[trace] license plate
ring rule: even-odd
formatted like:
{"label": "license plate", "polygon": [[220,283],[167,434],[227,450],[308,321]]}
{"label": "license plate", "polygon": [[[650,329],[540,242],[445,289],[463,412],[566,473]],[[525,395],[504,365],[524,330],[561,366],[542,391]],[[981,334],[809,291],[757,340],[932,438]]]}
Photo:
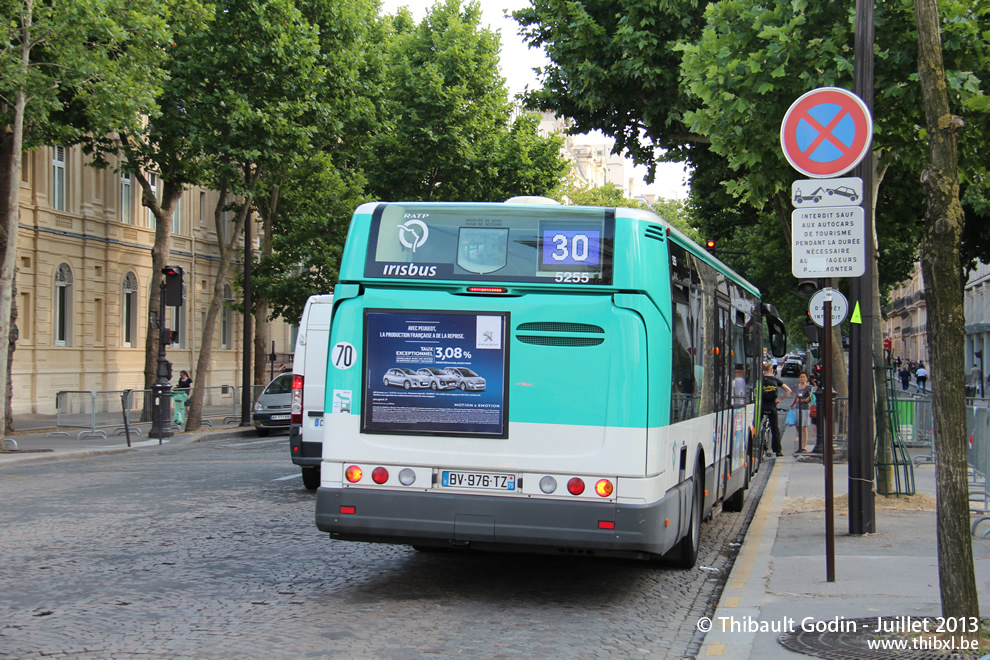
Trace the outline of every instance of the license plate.
{"label": "license plate", "polygon": [[441,483],[442,487],[510,491],[514,491],[516,487],[516,476],[512,474],[502,474],[454,471],[441,471]]}
{"label": "license plate", "polygon": [[289,420],[291,419],[291,415],[273,415],[269,418],[273,421],[278,421]]}

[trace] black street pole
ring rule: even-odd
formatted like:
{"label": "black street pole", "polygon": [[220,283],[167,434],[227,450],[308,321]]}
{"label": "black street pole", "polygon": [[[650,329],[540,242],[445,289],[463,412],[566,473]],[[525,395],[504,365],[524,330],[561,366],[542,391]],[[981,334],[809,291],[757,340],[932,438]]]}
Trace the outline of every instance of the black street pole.
{"label": "black street pole", "polygon": [[242,381],[242,412],[240,426],[251,426],[251,413],[253,402],[252,335],[252,312],[251,272],[252,260],[251,237],[251,220],[249,216],[245,221],[244,254],[244,283],[243,322],[243,347],[242,362],[243,366]]}
{"label": "black street pole", "polygon": [[156,378],[153,388],[152,426],[149,433],[149,437],[157,437],[161,445],[163,438],[174,436],[171,427],[171,386],[169,382],[171,375],[171,366],[166,358],[165,329],[165,305],[166,285],[164,279],[160,282],[160,301],[158,317],[158,327],[159,339]]}
{"label": "black street pole", "polygon": [[[875,252],[873,226],[874,211],[873,186],[873,156],[871,147],[853,173],[863,180],[864,238],[865,273],[860,277],[850,279],[850,296],[852,304],[859,305],[862,322],[850,324],[849,408],[849,459],[848,463],[849,533],[859,535],[876,532],[873,491],[874,479],[874,417],[875,413],[874,396],[873,328],[875,312],[873,308],[873,284],[875,276]],[[862,100],[872,114],[874,77],[873,53],[874,39],[874,0],[856,0],[856,11],[854,81],[854,91]]]}
{"label": "black street pole", "polygon": [[[826,582],[835,582],[835,543],[834,520],[833,463],[832,438],[832,407],[831,346],[832,324],[832,294],[827,292],[824,301],[824,329],[825,341],[820,345],[825,364],[822,373],[824,395],[819,403],[818,423],[825,426],[823,459],[824,469],[826,560]],[[833,281],[828,277],[825,286],[830,289]]]}

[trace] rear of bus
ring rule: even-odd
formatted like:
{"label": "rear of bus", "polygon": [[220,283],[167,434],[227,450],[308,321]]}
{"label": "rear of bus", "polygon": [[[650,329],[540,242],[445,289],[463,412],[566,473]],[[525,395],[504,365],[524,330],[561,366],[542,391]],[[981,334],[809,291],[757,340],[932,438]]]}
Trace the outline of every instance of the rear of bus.
{"label": "rear of bus", "polygon": [[[337,539],[408,544],[418,547],[464,547],[645,557],[665,554],[687,531],[689,499],[683,487],[696,455],[666,433],[670,405],[669,311],[669,277],[662,224],[656,216],[633,210],[516,204],[422,203],[363,204],[355,213],[343,256],[329,343],[325,412],[326,437],[316,515],[317,527]],[[636,282],[652,281],[653,294]]]}

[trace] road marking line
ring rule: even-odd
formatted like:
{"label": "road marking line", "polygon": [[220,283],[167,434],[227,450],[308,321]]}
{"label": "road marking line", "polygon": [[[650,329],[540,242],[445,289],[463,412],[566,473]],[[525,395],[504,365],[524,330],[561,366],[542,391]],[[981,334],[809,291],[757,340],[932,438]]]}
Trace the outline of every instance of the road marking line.
{"label": "road marking line", "polygon": [[706,656],[722,656],[725,650],[726,645],[722,643],[711,643],[708,647],[706,651]]}
{"label": "road marking line", "polygon": [[273,481],[280,481],[287,480],[295,478],[300,478],[301,476],[301,472],[297,472],[297,473],[283,477],[273,479]]}

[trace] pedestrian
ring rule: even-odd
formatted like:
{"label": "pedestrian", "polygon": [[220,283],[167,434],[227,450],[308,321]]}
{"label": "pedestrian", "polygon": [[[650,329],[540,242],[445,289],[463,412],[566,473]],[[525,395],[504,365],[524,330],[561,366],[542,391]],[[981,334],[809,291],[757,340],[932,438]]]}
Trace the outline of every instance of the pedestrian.
{"label": "pedestrian", "polygon": [[906,362],[901,367],[898,373],[899,378],[901,382],[902,387],[902,391],[908,391],[910,384],[911,373]]}
{"label": "pedestrian", "polygon": [[779,365],[778,360],[775,356],[772,361],[772,375],[777,376],[778,372],[778,367]]}
{"label": "pedestrian", "polygon": [[808,453],[807,444],[808,428],[810,424],[810,418],[809,413],[812,391],[812,387],[809,382],[807,372],[801,371],[799,375],[799,382],[791,404],[792,409],[797,407],[798,415],[797,423],[798,441],[799,446],[796,453]]}
{"label": "pedestrian", "polygon": [[185,414],[192,383],[192,380],[186,370],[181,370],[177,388],[172,392],[173,406],[173,422],[181,427],[185,422]]}
{"label": "pedestrian", "polygon": [[971,385],[978,390],[982,380],[982,376],[981,371],[978,365],[974,363],[971,369],[970,374]]}
{"label": "pedestrian", "polygon": [[[771,450],[775,456],[782,456],[781,438],[777,405],[786,396],[791,394],[792,390],[774,375],[772,369],[772,362],[763,362],[764,373],[762,380],[762,397],[761,414],[768,418],[771,435]],[[786,395],[779,394],[781,386],[787,391]],[[765,446],[762,450],[766,450]]]}
{"label": "pedestrian", "polygon": [[921,393],[923,394],[927,393],[926,387],[928,374],[927,370],[924,366],[923,362],[919,362],[918,368],[915,374],[917,386],[917,393]]}

